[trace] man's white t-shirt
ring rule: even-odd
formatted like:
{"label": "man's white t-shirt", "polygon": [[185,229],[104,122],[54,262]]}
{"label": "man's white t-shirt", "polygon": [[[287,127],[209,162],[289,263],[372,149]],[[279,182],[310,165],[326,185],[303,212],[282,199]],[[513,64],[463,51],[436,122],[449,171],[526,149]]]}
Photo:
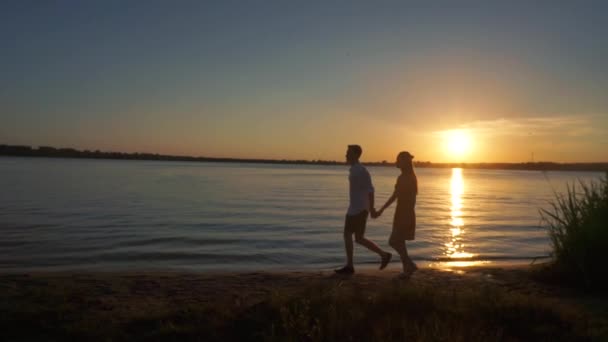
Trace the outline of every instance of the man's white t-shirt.
{"label": "man's white t-shirt", "polygon": [[347,214],[349,216],[353,216],[358,214],[365,210],[369,210],[370,203],[369,202],[369,194],[374,192],[370,174],[364,166],[357,162],[350,167],[349,174],[349,194],[350,202]]}

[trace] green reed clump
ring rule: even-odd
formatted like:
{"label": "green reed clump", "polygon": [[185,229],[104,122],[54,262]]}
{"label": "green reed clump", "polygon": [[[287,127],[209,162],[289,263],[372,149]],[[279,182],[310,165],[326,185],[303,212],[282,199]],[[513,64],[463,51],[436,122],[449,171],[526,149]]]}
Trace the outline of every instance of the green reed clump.
{"label": "green reed clump", "polygon": [[608,264],[608,172],[605,177],[597,181],[589,183],[579,182],[578,187],[574,184],[568,184],[566,194],[555,193],[555,198],[551,203],[551,208],[547,210],[541,209],[540,213],[543,221],[546,225],[552,242],[555,269],[587,288],[607,289],[605,282],[607,277],[605,269]]}

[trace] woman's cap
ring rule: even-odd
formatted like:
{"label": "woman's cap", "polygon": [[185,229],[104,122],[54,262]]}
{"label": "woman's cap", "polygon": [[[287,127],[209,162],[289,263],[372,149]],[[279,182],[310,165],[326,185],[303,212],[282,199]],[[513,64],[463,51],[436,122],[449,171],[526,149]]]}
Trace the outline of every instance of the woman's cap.
{"label": "woman's cap", "polygon": [[409,153],[410,152],[405,151],[400,153],[401,155],[409,158],[412,159],[415,157]]}

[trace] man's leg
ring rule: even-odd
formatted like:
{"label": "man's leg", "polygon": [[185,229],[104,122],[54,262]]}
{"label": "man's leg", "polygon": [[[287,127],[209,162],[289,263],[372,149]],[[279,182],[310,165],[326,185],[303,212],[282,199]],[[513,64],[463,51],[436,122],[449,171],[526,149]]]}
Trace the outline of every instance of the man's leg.
{"label": "man's leg", "polygon": [[391,253],[386,252],[383,250],[375,243],[364,236],[366,226],[367,218],[367,212],[358,218],[357,227],[355,231],[355,241],[359,244],[378,254],[381,258],[381,262],[380,269],[383,269],[387,266],[391,259]]}
{"label": "man's leg", "polygon": [[352,227],[353,221],[351,216],[346,216],[345,220],[343,236],[344,239],[345,249],[347,259],[347,263],[344,267],[340,269],[336,269],[335,272],[339,274],[351,274],[354,272],[353,259],[353,251],[354,249],[352,237],[353,231]]}
{"label": "man's leg", "polygon": [[353,268],[353,252],[354,248],[352,236],[353,233],[345,228],[344,233],[344,241],[347,260],[347,262],[346,266],[352,268]]}
{"label": "man's leg", "polygon": [[362,213],[355,216],[354,223],[355,241],[359,244],[378,254],[382,257],[386,254],[379,246],[370,240],[364,237],[366,226],[368,213],[366,211]]}
{"label": "man's leg", "polygon": [[390,261],[392,256],[390,252],[386,252],[383,250],[376,244],[372,241],[366,238],[362,234],[360,235],[356,234],[356,242],[364,246],[370,250],[377,253],[381,257],[380,270],[384,269]]}
{"label": "man's leg", "polygon": [[385,256],[387,252],[383,251],[377,244],[370,240],[364,237],[364,235],[362,234],[355,233],[355,241],[359,244],[378,254],[382,257],[384,257]]}

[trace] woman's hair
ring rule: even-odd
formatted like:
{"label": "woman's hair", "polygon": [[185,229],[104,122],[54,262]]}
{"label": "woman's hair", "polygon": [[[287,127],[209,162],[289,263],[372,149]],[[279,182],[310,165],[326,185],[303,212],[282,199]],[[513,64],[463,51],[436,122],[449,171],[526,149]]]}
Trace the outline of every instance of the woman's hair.
{"label": "woman's hair", "polygon": [[410,173],[415,174],[413,166],[413,159],[409,152],[399,152],[398,158],[401,162],[400,168],[406,172],[406,173]]}
{"label": "woman's hair", "polygon": [[399,153],[398,158],[401,162],[400,168],[404,174],[410,175],[414,184],[416,194],[418,193],[418,189],[417,178],[416,174],[414,170],[413,161],[413,156],[408,152],[403,151]]}

